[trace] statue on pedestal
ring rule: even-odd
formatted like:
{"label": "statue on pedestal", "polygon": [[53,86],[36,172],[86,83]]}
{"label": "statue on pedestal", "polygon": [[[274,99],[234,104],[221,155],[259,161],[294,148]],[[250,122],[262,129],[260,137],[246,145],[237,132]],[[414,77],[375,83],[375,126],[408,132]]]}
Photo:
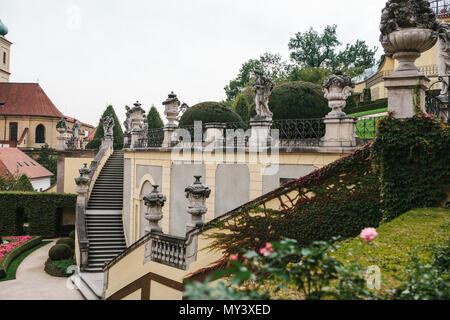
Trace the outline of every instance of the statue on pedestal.
{"label": "statue on pedestal", "polygon": [[271,120],[273,115],[269,108],[269,98],[273,90],[274,86],[271,80],[265,77],[261,71],[255,71],[256,79],[253,88],[255,95],[255,106],[257,114],[254,120]]}
{"label": "statue on pedestal", "polygon": [[74,125],[72,129],[72,134],[73,138],[78,139],[80,138],[80,135],[79,135],[81,127],[81,123],[77,120],[76,119]]}
{"label": "statue on pedestal", "polygon": [[102,117],[101,121],[104,131],[104,137],[107,138],[112,139],[113,137],[113,129],[115,124],[114,119],[112,116],[107,116],[103,118]]}

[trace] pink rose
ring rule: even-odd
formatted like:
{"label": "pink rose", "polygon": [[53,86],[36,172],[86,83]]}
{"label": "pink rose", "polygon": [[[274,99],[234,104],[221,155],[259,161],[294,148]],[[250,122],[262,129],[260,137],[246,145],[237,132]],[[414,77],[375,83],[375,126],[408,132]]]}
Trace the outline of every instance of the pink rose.
{"label": "pink rose", "polygon": [[376,238],[377,238],[378,234],[375,228],[366,228],[364,229],[363,229],[360,235],[360,237],[364,239],[365,241],[369,243]]}
{"label": "pink rose", "polygon": [[263,249],[262,247],[259,252],[264,256],[267,257],[271,255],[274,251],[271,243],[266,243],[266,245]]}

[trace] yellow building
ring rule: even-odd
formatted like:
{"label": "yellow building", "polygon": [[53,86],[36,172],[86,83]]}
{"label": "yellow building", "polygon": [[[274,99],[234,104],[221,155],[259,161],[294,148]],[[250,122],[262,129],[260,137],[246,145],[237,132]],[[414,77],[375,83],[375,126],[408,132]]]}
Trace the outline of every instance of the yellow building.
{"label": "yellow building", "polygon": [[[384,85],[384,77],[390,76],[399,63],[391,57],[386,57],[383,64],[381,66],[374,74],[364,81],[357,83],[354,91],[356,95],[362,96],[365,88],[370,89],[372,100],[387,98],[388,94],[387,90]],[[438,81],[438,70],[437,66],[438,46],[438,42],[434,47],[424,53],[417,59],[415,63],[419,70],[421,72],[430,79],[430,85],[432,85],[431,89],[439,89],[440,87],[439,83],[435,83]],[[450,14],[438,14],[439,21],[450,22]]]}

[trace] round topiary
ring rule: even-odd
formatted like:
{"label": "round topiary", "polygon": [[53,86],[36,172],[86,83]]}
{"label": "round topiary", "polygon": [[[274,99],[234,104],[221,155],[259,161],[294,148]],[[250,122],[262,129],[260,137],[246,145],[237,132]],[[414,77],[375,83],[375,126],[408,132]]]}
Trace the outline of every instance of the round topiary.
{"label": "round topiary", "polygon": [[70,238],[62,238],[56,242],[57,246],[59,244],[65,244],[72,248],[73,249],[75,248],[75,244],[74,239],[73,239],[69,237]]}
{"label": "round topiary", "polygon": [[180,127],[194,125],[194,121],[202,121],[203,124],[210,123],[221,123],[238,122],[242,122],[242,118],[236,113],[222,103],[214,102],[204,102],[193,106],[186,111],[181,118],[179,124]]}
{"label": "round topiary", "polygon": [[69,246],[65,244],[58,244],[54,246],[49,250],[49,256],[53,261],[57,261],[67,259],[72,257],[73,256],[73,252],[70,246]]}
{"label": "round topiary", "polygon": [[328,106],[328,102],[324,97],[323,92],[320,86],[316,84],[300,81],[288,82],[275,87],[269,99],[269,106],[274,115],[273,116],[273,120],[292,119],[300,119],[321,118],[327,115],[331,110]]}
{"label": "round topiary", "polygon": [[69,234],[69,238],[73,239],[74,241],[75,239],[75,230],[71,231]]}

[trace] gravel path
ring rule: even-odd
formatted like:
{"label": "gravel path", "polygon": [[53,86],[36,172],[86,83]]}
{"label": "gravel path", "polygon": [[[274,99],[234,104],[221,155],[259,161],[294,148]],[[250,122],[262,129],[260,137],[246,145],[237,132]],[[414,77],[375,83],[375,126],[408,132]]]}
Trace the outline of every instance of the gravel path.
{"label": "gravel path", "polygon": [[48,275],[44,270],[45,263],[48,258],[48,252],[56,240],[52,243],[48,244],[35,251],[27,257],[20,265],[17,271],[15,280],[0,282],[0,300],[84,300],[82,296],[78,290],[72,290],[67,288],[66,283],[69,278],[59,278]]}

